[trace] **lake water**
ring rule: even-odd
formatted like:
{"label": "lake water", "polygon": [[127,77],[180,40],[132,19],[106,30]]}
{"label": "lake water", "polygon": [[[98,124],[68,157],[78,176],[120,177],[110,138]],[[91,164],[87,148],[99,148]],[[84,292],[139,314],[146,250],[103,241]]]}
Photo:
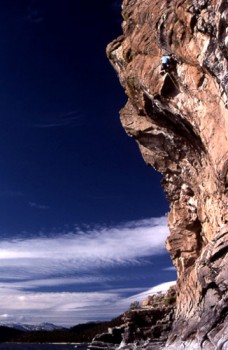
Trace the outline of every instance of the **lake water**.
{"label": "lake water", "polygon": [[35,344],[19,343],[21,344],[15,343],[0,343],[0,350],[76,350],[74,349],[81,350],[86,350],[87,348],[87,346],[83,344],[78,345],[72,344]]}

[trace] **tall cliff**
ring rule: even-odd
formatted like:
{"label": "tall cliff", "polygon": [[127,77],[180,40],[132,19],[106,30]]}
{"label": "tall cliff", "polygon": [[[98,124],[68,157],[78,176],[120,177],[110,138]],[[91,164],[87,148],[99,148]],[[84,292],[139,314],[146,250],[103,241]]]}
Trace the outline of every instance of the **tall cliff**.
{"label": "tall cliff", "polygon": [[[107,54],[128,97],[128,102],[121,112],[121,122],[127,133],[136,140],[145,162],[163,174],[163,186],[170,204],[169,223],[170,233],[166,245],[178,273],[177,290],[177,307],[174,325],[166,345],[166,349],[228,349],[227,285],[228,281],[227,259],[228,205],[228,63],[228,4],[226,0],[124,0],[122,5],[123,35],[107,46]],[[161,76],[161,56],[173,53],[177,63],[175,69]]]}

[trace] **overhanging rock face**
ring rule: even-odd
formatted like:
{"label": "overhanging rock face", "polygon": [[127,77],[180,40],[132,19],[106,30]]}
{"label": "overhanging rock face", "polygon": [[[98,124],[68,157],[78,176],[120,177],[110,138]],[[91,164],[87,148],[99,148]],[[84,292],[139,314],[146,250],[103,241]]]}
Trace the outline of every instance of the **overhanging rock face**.
{"label": "overhanging rock face", "polygon": [[[122,5],[123,25],[123,35],[107,46],[107,54],[128,97],[128,102],[121,112],[121,122],[128,135],[134,138],[138,144],[145,162],[163,174],[163,186],[170,204],[169,222],[170,234],[167,241],[167,247],[178,273],[177,290],[177,308],[174,325],[165,348],[178,350],[185,349],[228,349],[227,286],[228,282],[227,257],[228,209],[228,59],[228,0],[200,0],[196,1],[180,0],[124,0]],[[162,55],[174,53],[177,64],[175,69],[164,75],[160,75]]]}

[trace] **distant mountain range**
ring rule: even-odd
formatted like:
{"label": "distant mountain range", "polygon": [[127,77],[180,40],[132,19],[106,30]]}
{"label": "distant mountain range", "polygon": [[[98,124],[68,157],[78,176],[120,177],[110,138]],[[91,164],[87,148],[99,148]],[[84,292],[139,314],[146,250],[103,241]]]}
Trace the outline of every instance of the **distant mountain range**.
{"label": "distant mountain range", "polygon": [[16,323],[0,323],[0,342],[8,342],[31,343],[57,343],[55,342],[64,343],[74,342],[79,343],[87,343],[92,341],[92,340],[97,334],[106,333],[110,327],[120,326],[122,323],[122,315],[110,321],[98,322],[91,322],[83,324],[79,324],[75,326],[70,328],[66,328],[58,326],[48,323],[44,323],[37,325],[32,325]]}
{"label": "distant mountain range", "polygon": [[47,331],[62,330],[67,329],[67,328],[59,326],[49,323],[43,323],[38,325],[34,325],[15,323],[0,323],[0,326],[8,327],[22,331]]}

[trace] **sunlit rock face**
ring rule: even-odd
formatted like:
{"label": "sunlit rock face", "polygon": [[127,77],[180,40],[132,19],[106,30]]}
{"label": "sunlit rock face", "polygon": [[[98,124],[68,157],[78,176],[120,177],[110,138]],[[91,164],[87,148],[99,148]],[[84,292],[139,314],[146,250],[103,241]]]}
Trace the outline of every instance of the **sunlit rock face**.
{"label": "sunlit rock face", "polygon": [[[169,222],[170,234],[167,240],[167,247],[178,273],[177,290],[177,308],[174,325],[165,348],[178,350],[185,349],[228,349],[227,285],[228,281],[227,257],[228,209],[228,65],[228,7],[227,0],[124,0],[122,5],[123,25],[123,35],[108,45],[107,54],[128,97],[128,102],[121,112],[121,122],[128,135],[134,138],[138,144],[145,162],[163,174],[163,186],[170,204]],[[161,56],[172,52],[177,62],[176,68],[168,74],[161,75]]]}

